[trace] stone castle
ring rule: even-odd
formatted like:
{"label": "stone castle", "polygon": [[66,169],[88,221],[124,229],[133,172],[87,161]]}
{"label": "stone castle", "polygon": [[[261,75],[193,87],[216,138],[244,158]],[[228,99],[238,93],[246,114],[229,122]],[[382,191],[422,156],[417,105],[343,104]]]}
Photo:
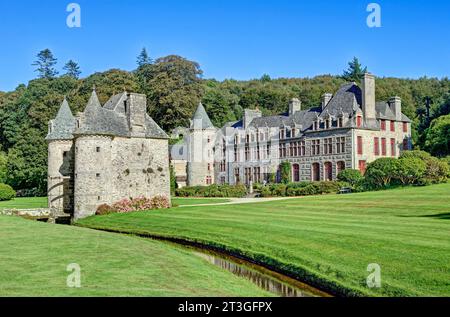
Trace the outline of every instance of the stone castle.
{"label": "stone castle", "polygon": [[46,139],[48,143],[48,194],[49,208],[53,211],[70,214],[74,220],[95,214],[97,207],[102,204],[111,204],[125,198],[144,196],[148,198],[160,195],[170,198],[170,180],[168,146],[168,137],[146,112],[146,95],[124,92],[110,98],[102,108],[94,89],[84,111],[74,117],[65,98],[55,119],[49,122],[49,130]]}
{"label": "stone castle", "polygon": [[214,128],[203,106],[200,104],[191,122],[190,128],[179,128],[173,131],[174,136],[184,136],[184,145],[171,151],[177,177],[178,186],[190,185],[227,184],[242,184],[261,183],[281,180],[280,163],[287,161],[291,163],[291,182],[310,181],[335,180],[339,172],[345,169],[358,169],[364,174],[367,163],[381,157],[398,157],[402,151],[411,149],[411,120],[402,113],[402,106],[400,97],[393,97],[387,101],[376,102],[375,78],[372,74],[366,73],[359,87],[355,82],[343,85],[335,94],[327,93],[323,95],[321,104],[311,109],[302,109],[301,101],[295,98],[290,101],[288,112],[274,116],[262,116],[262,111],[246,109],[242,120],[227,123],[220,129]]}

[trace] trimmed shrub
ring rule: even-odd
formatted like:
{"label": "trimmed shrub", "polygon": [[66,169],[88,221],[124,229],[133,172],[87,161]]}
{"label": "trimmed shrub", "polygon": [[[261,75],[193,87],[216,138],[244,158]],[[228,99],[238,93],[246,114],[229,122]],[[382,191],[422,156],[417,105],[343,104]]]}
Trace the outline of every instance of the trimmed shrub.
{"label": "trimmed shrub", "polygon": [[423,184],[434,184],[447,182],[449,173],[449,167],[447,163],[434,157],[430,157],[426,162],[426,170],[423,178],[419,181]]}
{"label": "trimmed shrub", "polygon": [[103,204],[99,206],[98,206],[96,211],[96,215],[105,215],[113,213],[115,213],[115,212],[111,206],[107,204]]}
{"label": "trimmed shrub", "polygon": [[156,195],[158,196],[154,196],[151,200],[151,209],[165,209],[170,208],[170,202],[168,198],[168,197],[160,195]]}
{"label": "trimmed shrub", "polygon": [[368,164],[365,176],[366,183],[371,187],[375,189],[378,188],[384,188],[390,185],[393,178],[394,178],[398,165],[398,160],[394,158],[380,158],[371,163]]}
{"label": "trimmed shrub", "polygon": [[350,184],[352,186],[350,187],[355,187],[364,178],[359,170],[353,169],[347,169],[340,172],[337,177],[339,181],[345,182]]}
{"label": "trimmed shrub", "polygon": [[241,184],[237,185],[229,185],[227,184],[223,185],[219,185],[216,184],[208,186],[196,186],[186,187],[180,188],[175,191],[176,196],[181,197],[231,197],[242,198],[247,194],[247,190],[245,186]]}
{"label": "trimmed shrub", "polygon": [[399,180],[403,185],[417,184],[423,177],[426,170],[426,163],[422,159],[413,157],[406,157],[399,159],[395,173],[395,178]]}
{"label": "trimmed shrub", "polygon": [[424,151],[418,150],[413,150],[411,151],[404,151],[400,156],[400,158],[418,158],[424,160],[424,161],[432,157],[430,154]]}
{"label": "trimmed shrub", "polygon": [[12,199],[16,197],[16,193],[12,187],[6,184],[4,184],[0,183],[0,201],[7,201]]}

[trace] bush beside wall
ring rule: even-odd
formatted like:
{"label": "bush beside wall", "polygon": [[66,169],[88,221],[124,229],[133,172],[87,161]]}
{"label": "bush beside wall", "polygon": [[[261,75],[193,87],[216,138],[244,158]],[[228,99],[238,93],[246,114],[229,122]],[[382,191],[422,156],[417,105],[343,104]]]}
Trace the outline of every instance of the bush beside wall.
{"label": "bush beside wall", "polygon": [[181,197],[228,197],[241,198],[247,195],[247,188],[243,185],[219,185],[215,184],[208,186],[193,186],[180,188],[175,191],[176,196]]}
{"label": "bush beside wall", "polygon": [[7,201],[12,199],[16,197],[16,193],[12,187],[6,184],[4,184],[0,183],[0,201]]}

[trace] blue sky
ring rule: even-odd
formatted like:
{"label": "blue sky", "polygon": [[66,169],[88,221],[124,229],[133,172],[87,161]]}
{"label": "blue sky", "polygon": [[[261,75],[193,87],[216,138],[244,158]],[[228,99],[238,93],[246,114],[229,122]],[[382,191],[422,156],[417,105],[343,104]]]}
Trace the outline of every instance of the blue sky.
{"label": "blue sky", "polygon": [[[444,77],[450,75],[450,1],[442,0],[429,1],[413,0],[374,0],[370,1],[354,0],[290,0],[173,0],[169,1],[135,0],[122,1],[104,0],[76,0],[68,1],[56,0],[26,1],[0,0],[0,35],[2,42],[0,53],[0,90],[6,91],[14,89],[19,83],[26,83],[36,76],[31,65],[40,49],[50,48],[58,59],[59,70],[68,59],[79,61],[84,76],[112,68],[131,70],[135,68],[136,57],[143,46],[147,47],[152,57],[177,54],[200,63],[206,78],[227,78],[244,79],[259,78],[264,72],[273,77],[302,77],[323,74],[340,74],[352,57],[357,56],[375,75],[418,78],[425,75],[431,77]],[[370,2],[378,2],[381,6],[382,28],[367,28],[366,19],[369,14],[365,9]],[[67,28],[66,23],[67,13],[66,8],[71,1],[81,5],[81,28]]]}

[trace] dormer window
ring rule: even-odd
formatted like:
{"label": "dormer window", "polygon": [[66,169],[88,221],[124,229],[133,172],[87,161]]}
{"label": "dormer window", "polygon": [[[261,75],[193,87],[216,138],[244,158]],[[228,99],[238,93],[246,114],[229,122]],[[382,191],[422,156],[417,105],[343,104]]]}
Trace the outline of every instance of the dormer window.
{"label": "dormer window", "polygon": [[128,111],[128,107],[126,99],[124,102],[124,110],[126,114]]}
{"label": "dormer window", "polygon": [[96,152],[99,153],[100,151],[100,147],[96,147]]}
{"label": "dormer window", "polygon": [[283,129],[281,129],[279,133],[279,138],[281,139],[285,139],[285,130]]}
{"label": "dormer window", "polygon": [[291,131],[291,136],[293,139],[296,135],[296,130],[294,127]]}
{"label": "dormer window", "polygon": [[315,121],[313,125],[313,130],[318,130],[318,121]]}
{"label": "dormer window", "polygon": [[326,119],[325,122],[325,129],[329,129],[330,127],[330,119]]}
{"label": "dormer window", "polygon": [[337,121],[337,125],[339,128],[343,127],[343,117],[342,116],[338,118]]}
{"label": "dormer window", "polygon": [[362,125],[362,118],[359,114],[356,118],[356,123],[357,127],[361,127]]}

